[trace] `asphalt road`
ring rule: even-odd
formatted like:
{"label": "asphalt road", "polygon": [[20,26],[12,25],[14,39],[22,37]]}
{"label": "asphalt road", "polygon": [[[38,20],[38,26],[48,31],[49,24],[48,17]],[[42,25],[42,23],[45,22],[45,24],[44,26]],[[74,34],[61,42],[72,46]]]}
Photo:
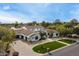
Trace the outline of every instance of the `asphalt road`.
{"label": "asphalt road", "polygon": [[[67,47],[58,51],[54,52],[53,52],[51,56],[79,56],[79,44],[74,44],[74,45]],[[46,56],[50,56],[48,53]]]}

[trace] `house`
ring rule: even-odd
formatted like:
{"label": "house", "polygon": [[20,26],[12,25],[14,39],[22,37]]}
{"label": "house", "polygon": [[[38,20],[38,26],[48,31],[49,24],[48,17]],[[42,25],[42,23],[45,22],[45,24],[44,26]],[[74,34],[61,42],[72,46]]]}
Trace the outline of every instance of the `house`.
{"label": "house", "polygon": [[50,29],[46,29],[48,34],[48,38],[54,38],[59,37],[59,32],[55,30]]}
{"label": "house", "polygon": [[[11,29],[15,30],[16,34],[16,38],[23,39],[21,40],[34,41],[39,41],[41,38],[41,36],[45,38],[48,38],[59,37],[59,32],[58,32],[55,30],[53,30],[47,29],[41,26],[24,26],[20,28],[17,28],[11,27]],[[43,35],[41,35],[42,32]]]}
{"label": "house", "polygon": [[29,41],[37,41],[41,39],[40,32],[41,31],[45,30],[44,29],[44,27],[40,26],[24,26],[26,27],[17,28],[11,27],[11,29],[15,30],[16,34],[16,38],[17,38]]}

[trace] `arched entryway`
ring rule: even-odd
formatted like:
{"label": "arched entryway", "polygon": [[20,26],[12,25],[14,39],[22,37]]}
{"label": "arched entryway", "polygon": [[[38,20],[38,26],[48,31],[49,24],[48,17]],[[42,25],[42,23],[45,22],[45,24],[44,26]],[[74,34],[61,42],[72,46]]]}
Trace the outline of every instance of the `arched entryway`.
{"label": "arched entryway", "polygon": [[25,37],[25,40],[27,40],[27,37]]}
{"label": "arched entryway", "polygon": [[19,35],[21,36],[20,39],[24,39],[24,36],[23,35]]}
{"label": "arched entryway", "polygon": [[19,39],[24,39],[24,36],[22,35],[16,35],[16,38]]}
{"label": "arched entryway", "polygon": [[17,40],[19,37],[19,35],[16,35]]}

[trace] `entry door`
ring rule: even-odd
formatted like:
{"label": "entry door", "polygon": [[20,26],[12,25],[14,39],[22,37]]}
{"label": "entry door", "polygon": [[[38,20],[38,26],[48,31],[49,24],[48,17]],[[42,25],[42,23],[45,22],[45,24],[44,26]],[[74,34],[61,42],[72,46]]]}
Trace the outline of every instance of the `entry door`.
{"label": "entry door", "polygon": [[19,35],[16,35],[16,38],[19,38]]}
{"label": "entry door", "polygon": [[27,40],[27,37],[25,37],[25,40]]}
{"label": "entry door", "polygon": [[49,33],[49,38],[52,38],[53,37],[53,33]]}
{"label": "entry door", "polygon": [[21,39],[24,39],[24,36],[21,35]]}

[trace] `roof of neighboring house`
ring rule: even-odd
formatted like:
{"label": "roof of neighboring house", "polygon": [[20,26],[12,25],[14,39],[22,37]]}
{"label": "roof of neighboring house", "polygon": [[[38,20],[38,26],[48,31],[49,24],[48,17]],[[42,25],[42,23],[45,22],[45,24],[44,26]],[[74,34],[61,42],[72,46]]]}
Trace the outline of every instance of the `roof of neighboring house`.
{"label": "roof of neighboring house", "polygon": [[58,33],[58,31],[51,29],[46,29],[47,32],[54,32]]}

